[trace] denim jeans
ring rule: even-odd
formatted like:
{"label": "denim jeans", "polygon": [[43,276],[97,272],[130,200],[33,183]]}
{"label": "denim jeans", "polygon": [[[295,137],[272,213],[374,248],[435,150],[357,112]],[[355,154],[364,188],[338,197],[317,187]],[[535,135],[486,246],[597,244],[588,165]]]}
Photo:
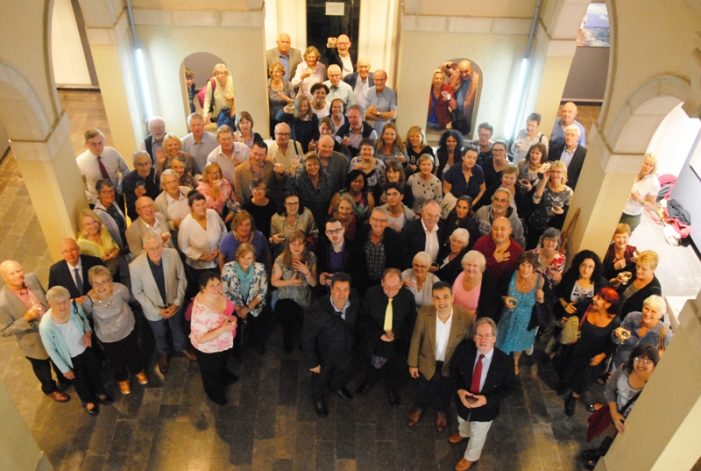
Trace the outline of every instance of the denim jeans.
{"label": "denim jeans", "polygon": [[[183,330],[182,320],[182,310],[179,310],[176,314],[169,318],[156,321],[147,320],[153,333],[158,353],[162,354],[166,354],[170,353],[174,350],[178,352],[184,351],[188,343]],[[168,330],[172,338],[172,349],[168,337]]]}

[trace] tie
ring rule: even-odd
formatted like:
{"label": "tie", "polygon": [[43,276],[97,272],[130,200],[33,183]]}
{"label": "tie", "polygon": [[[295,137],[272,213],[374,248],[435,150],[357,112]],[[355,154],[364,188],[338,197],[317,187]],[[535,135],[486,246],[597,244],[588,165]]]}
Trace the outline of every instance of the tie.
{"label": "tie", "polygon": [[75,283],[78,290],[78,292],[82,293],[83,287],[83,281],[80,274],[80,270],[78,268],[74,268],[75,279]]}
{"label": "tie", "polygon": [[104,179],[111,182],[111,180],[108,172],[101,159],[101,156],[97,156],[97,160],[101,176]]}
{"label": "tie", "polygon": [[475,365],[472,377],[470,392],[477,395],[480,391],[480,384],[481,380],[482,370],[484,355],[480,354],[478,358],[477,364]]}
{"label": "tie", "polygon": [[392,304],[393,302],[393,298],[388,298],[388,302],[385,313],[384,322],[384,326],[383,328],[386,333],[392,331],[393,319],[393,308]]}

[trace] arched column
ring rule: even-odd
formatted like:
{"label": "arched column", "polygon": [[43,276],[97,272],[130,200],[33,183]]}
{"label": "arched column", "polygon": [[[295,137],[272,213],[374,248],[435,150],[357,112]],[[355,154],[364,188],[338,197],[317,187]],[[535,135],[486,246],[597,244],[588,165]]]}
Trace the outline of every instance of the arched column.
{"label": "arched column", "polygon": [[114,147],[123,155],[132,155],[144,137],[144,118],[141,112],[135,80],[136,74],[134,66],[126,9],[122,7],[122,3],[105,0],[81,0],[80,4],[86,27],[86,31],[106,113],[110,128]]}
{"label": "arched column", "polygon": [[43,107],[34,89],[22,74],[7,64],[0,63],[0,121],[6,129],[10,138],[12,151],[24,180],[50,251],[54,259],[60,259],[59,244],[61,238],[74,235],[74,221],[78,210],[86,205],[83,195],[83,186],[73,153],[69,137],[70,122],[66,114],[60,110],[58,119],[52,120]]}
{"label": "arched column", "polygon": [[569,219],[578,208],[581,212],[570,240],[569,253],[573,254],[586,247],[603,256],[627,199],[636,174],[639,170],[646,149],[655,131],[667,114],[690,95],[690,85],[685,79],[667,76],[650,80],[630,96],[614,118],[606,121],[603,130],[601,120],[594,125],[589,135],[589,148],[571,207]]}
{"label": "arched column", "polygon": [[626,421],[626,432],[617,437],[608,453],[598,464],[597,471],[626,469],[665,470],[687,470],[692,468],[700,456],[699,438],[701,434],[701,341],[701,292],[695,299],[687,302],[679,317],[680,324],[669,347]]}

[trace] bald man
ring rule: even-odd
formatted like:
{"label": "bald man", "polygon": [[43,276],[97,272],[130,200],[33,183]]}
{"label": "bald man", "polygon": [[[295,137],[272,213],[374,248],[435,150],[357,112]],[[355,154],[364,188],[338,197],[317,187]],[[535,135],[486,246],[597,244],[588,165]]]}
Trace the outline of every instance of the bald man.
{"label": "bald man", "polygon": [[90,268],[99,265],[105,265],[100,258],[89,255],[81,255],[79,246],[73,238],[64,238],[60,244],[60,249],[63,259],[50,267],[49,278],[49,288],[56,286],[61,286],[65,288],[69,291],[71,298],[81,302],[84,295],[92,289],[87,275]]}
{"label": "bald man", "polygon": [[518,260],[524,250],[511,236],[513,231],[510,220],[506,217],[496,217],[492,222],[490,234],[480,237],[474,244],[473,249],[483,254],[486,260],[486,269],[485,274],[489,277],[502,289],[506,288],[511,275],[517,267]]}
{"label": "bald man", "polygon": [[326,173],[332,186],[332,194],[334,194],[344,186],[346,174],[348,173],[349,163],[345,156],[341,153],[333,150],[335,141],[330,135],[324,135],[319,138],[316,153],[320,161],[322,171]]}
{"label": "bald man", "polygon": [[577,144],[583,147],[587,146],[585,136],[586,132],[584,126],[578,121],[576,119],[578,111],[576,104],[572,102],[567,102],[562,104],[557,115],[559,116],[556,120],[551,134],[551,138],[549,148],[556,144],[564,144],[565,138],[565,131],[568,126],[575,125],[579,130],[579,136]]}
{"label": "bald man", "polygon": [[0,293],[0,334],[5,337],[14,335],[24,355],[31,364],[35,375],[41,384],[42,392],[57,402],[67,402],[71,397],[59,390],[51,375],[52,365],[60,383],[68,383],[68,381],[50,360],[41,340],[38,330],[40,320],[48,308],[44,290],[36,274],[32,273],[25,274],[20,262],[12,260],[5,260],[0,265],[0,274],[5,284]]}
{"label": "bald man", "polygon": [[327,43],[325,51],[325,57],[327,66],[336,65],[340,67],[342,75],[343,76],[353,73],[354,68],[353,65],[350,50],[352,44],[349,36],[345,34],[341,34],[337,37],[330,37],[327,39]]}
{"label": "bald man", "polygon": [[369,88],[366,95],[367,107],[366,106],[365,118],[368,122],[376,131],[379,137],[385,124],[395,119],[397,114],[397,98],[396,94],[391,88],[386,86],[387,78],[387,73],[383,70],[376,70],[374,76],[375,85]]}
{"label": "bald man", "polygon": [[298,64],[302,62],[302,55],[298,49],[291,47],[291,37],[286,33],[280,33],[276,42],[277,46],[266,51],[266,62],[268,70],[273,63],[278,62],[282,64],[285,69],[284,78],[289,81]]}
{"label": "bald man", "polygon": [[156,235],[167,248],[173,248],[171,238],[170,229],[165,216],[158,212],[153,199],[144,195],[138,199],[135,204],[135,208],[138,216],[129,227],[126,232],[126,239],[131,253],[135,258],[143,252],[142,240],[147,233],[152,233]]}

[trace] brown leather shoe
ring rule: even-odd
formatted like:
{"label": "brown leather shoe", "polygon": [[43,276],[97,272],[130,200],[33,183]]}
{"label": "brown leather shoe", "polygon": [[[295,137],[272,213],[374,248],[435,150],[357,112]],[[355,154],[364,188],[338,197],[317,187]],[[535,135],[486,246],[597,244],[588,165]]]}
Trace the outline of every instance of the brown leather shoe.
{"label": "brown leather shoe", "polygon": [[48,394],[48,397],[57,402],[62,403],[68,402],[70,400],[70,396],[67,394],[57,390]]}
{"label": "brown leather shoe", "polygon": [[454,471],[466,471],[470,469],[474,463],[464,458],[461,458],[456,464],[454,469],[456,470]]}
{"label": "brown leather shoe", "polygon": [[436,412],[435,426],[438,433],[442,432],[447,426],[447,421],[446,414],[443,412]]}
{"label": "brown leather shoe", "polygon": [[415,426],[420,420],[422,416],[423,412],[423,410],[419,408],[414,408],[410,410],[410,411],[407,418],[407,424],[410,428],[411,427]]}
{"label": "brown leather shoe", "polygon": [[453,444],[457,444],[461,443],[467,439],[468,438],[462,436],[458,433],[454,433],[450,435],[448,439],[449,443]]}
{"label": "brown leather shoe", "polygon": [[193,362],[197,360],[195,353],[186,348],[181,352],[185,358],[186,358],[190,361]]}

